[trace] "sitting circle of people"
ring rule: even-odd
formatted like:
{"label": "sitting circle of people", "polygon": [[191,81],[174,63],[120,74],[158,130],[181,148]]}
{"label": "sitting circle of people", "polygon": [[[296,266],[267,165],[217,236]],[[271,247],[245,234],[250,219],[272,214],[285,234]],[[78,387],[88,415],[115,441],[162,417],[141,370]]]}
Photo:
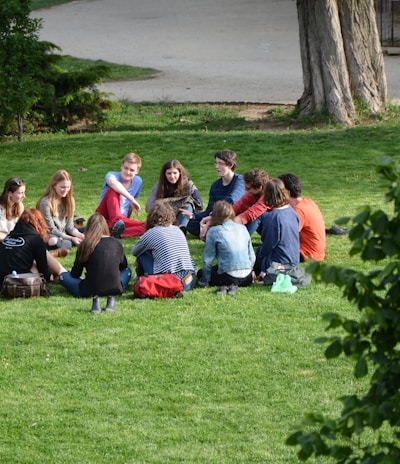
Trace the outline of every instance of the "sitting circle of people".
{"label": "sitting circle of people", "polygon": [[[57,170],[34,208],[23,209],[27,185],[20,177],[10,177],[5,183],[0,199],[0,282],[10,273],[40,272],[47,281],[58,282],[76,298],[92,298],[91,314],[116,311],[116,296],[125,293],[132,275],[120,238],[139,237],[132,250],[137,278],[144,275],[169,273],[181,278],[184,292],[195,288],[216,287],[216,295],[235,295],[240,287],[248,287],[254,283],[272,285],[279,272],[288,273],[294,285],[305,286],[311,281],[299,264],[308,259],[319,261],[325,259],[326,231],[323,216],[315,201],[301,196],[302,188],[300,179],[291,173],[271,179],[265,170],[254,168],[241,175],[236,173],[237,155],[233,150],[220,150],[213,155],[217,178],[210,186],[207,205],[205,209],[199,190],[180,161],[172,159],[165,162],[146,202],[147,221],[132,220],[131,215],[142,211],[138,201],[144,181],[138,176],[143,160],[135,153],[129,153],[123,157],[120,171],[109,171],[105,176],[96,210],[89,218],[85,228],[77,228],[74,222],[75,204],[71,174],[64,170]],[[202,268],[197,271],[188,246],[188,234],[204,241]],[[57,260],[66,256],[76,246],[76,256],[70,272]],[[256,232],[261,243],[254,252],[251,236]],[[101,307],[100,297],[106,297],[105,308]]]}

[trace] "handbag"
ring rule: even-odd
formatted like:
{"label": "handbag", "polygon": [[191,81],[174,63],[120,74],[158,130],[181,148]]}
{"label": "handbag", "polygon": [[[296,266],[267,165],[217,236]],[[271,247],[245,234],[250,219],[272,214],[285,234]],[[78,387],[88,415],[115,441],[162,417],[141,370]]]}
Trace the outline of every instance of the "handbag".
{"label": "handbag", "polygon": [[173,298],[182,296],[183,284],[181,280],[176,275],[169,273],[164,273],[160,274],[144,275],[138,278],[133,288],[134,296],[137,298]]}
{"label": "handbag", "polygon": [[35,296],[45,296],[49,295],[49,291],[47,287],[46,281],[43,276],[43,274],[35,273],[24,273],[15,275],[10,274],[6,276],[3,281],[2,293],[5,297],[10,299],[19,298],[27,298]]}

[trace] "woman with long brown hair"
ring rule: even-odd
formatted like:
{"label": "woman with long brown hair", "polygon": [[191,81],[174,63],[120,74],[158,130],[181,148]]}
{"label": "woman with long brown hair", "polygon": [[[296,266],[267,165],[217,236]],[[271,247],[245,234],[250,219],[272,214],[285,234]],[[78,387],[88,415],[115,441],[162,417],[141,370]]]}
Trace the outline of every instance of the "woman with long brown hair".
{"label": "woman with long brown hair", "polygon": [[[109,227],[104,217],[99,213],[95,213],[88,219],[85,233],[85,237],[78,247],[75,261],[71,272],[65,272],[60,277],[60,283],[76,297],[93,297],[91,313],[101,313],[100,296],[108,296],[105,311],[116,311],[115,295],[120,295],[125,291],[131,277],[131,273],[122,245],[118,239],[110,236]],[[86,270],[85,278],[80,279],[85,268]]]}
{"label": "woman with long brown hair", "polygon": [[50,232],[48,244],[49,249],[69,249],[74,245],[78,246],[85,236],[74,225],[74,215],[75,203],[73,193],[72,179],[69,173],[64,170],[58,170],[52,177],[46,190],[37,203],[37,207],[42,213]]}
{"label": "woman with long brown hair", "polygon": [[25,193],[26,185],[22,178],[15,177],[11,177],[5,183],[3,191],[0,196],[0,242],[5,238],[7,234],[13,230],[20,216],[24,210],[23,201],[25,197]]}
{"label": "woman with long brown hair", "polygon": [[22,212],[14,228],[4,239],[0,245],[0,282],[2,282],[5,276],[15,271],[19,273],[37,272],[42,273],[46,280],[50,280],[51,275],[58,276],[63,272],[66,272],[65,268],[53,257],[48,254],[46,250],[46,245],[48,238],[48,231],[47,226],[41,213],[36,209],[29,208]]}
{"label": "woman with long brown hair", "polygon": [[203,202],[197,188],[193,182],[189,177],[183,165],[177,160],[173,159],[166,162],[163,166],[159,175],[159,179],[154,185],[151,191],[146,204],[146,211],[149,212],[154,202],[157,200],[167,203],[174,209],[178,225],[185,233],[186,226],[189,221],[182,213],[181,208],[191,213],[203,210]]}

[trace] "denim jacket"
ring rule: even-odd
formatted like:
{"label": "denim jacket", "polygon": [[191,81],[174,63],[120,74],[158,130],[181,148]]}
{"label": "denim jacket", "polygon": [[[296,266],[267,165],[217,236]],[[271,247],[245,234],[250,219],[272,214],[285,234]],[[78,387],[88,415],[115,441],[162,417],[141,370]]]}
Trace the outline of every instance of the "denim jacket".
{"label": "denim jacket", "polygon": [[216,258],[218,262],[218,273],[220,274],[232,271],[246,269],[252,270],[255,260],[255,256],[250,237],[246,227],[231,220],[227,220],[221,225],[211,227],[208,231],[206,237],[206,242],[203,254],[203,274],[199,285],[203,286],[210,281],[213,260]]}

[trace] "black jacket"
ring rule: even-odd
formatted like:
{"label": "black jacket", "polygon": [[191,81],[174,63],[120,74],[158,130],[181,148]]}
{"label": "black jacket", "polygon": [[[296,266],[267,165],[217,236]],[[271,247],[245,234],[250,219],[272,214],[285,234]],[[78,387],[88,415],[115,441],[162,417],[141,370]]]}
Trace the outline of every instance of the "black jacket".
{"label": "black jacket", "polygon": [[14,270],[18,273],[29,273],[35,260],[39,271],[43,275],[46,280],[50,280],[50,273],[47,262],[46,249],[46,244],[33,227],[29,224],[18,221],[15,227],[4,239],[0,246],[0,282],[2,283],[5,276],[9,274]]}

